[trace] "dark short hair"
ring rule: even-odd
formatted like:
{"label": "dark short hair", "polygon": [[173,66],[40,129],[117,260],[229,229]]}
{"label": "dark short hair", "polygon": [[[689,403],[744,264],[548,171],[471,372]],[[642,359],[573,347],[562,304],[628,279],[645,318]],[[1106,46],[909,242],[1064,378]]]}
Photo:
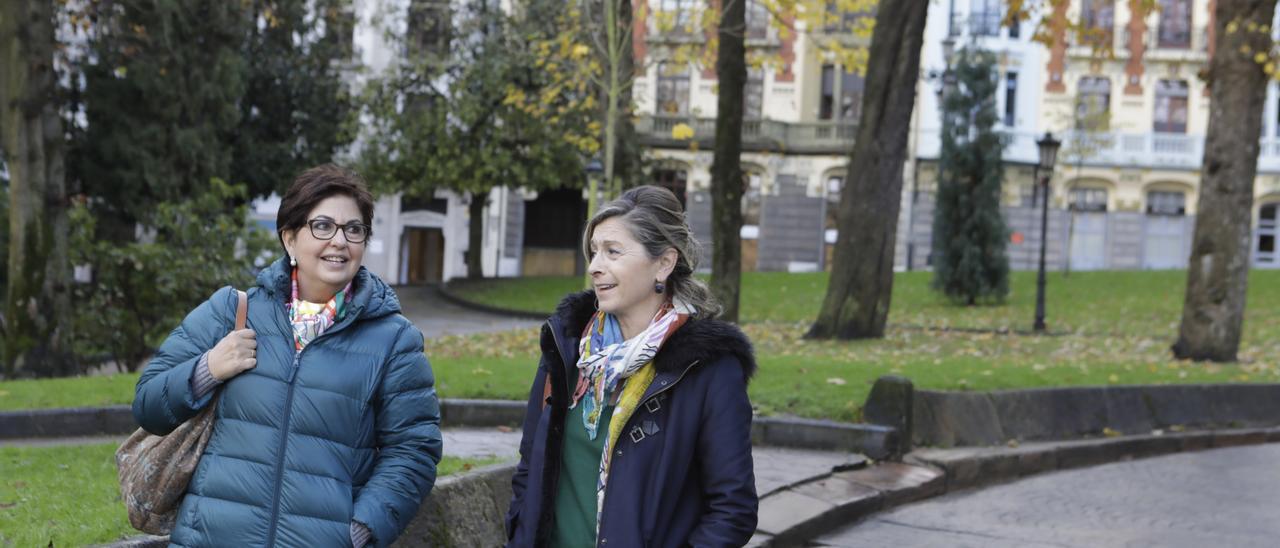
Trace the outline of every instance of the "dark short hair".
{"label": "dark short hair", "polygon": [[306,225],[308,215],[319,203],[328,198],[337,195],[347,196],[355,200],[360,211],[363,223],[370,226],[371,232],[374,205],[373,198],[362,177],[353,170],[333,164],[324,164],[309,169],[297,176],[284,195],[277,216],[277,235],[283,247],[283,232],[287,230],[296,230]]}

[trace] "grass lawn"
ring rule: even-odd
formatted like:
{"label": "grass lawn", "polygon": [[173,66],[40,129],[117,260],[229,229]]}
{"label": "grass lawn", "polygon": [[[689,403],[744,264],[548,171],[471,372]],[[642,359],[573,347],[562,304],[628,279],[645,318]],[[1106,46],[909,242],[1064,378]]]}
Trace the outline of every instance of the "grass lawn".
{"label": "grass lawn", "polygon": [[[120,498],[114,461],[115,443],[89,445],[50,447],[0,447],[0,467],[4,472],[0,479],[0,546],[26,547],[31,546],[77,546],[109,542],[140,533],[132,529]],[[476,466],[491,464],[498,460],[465,460],[446,456],[440,464],[439,475],[443,476]]]}
{"label": "grass lawn", "polygon": [[[1093,335],[1140,335],[1169,338],[1176,337],[1186,280],[1186,271],[1108,271],[1069,273],[1053,272],[1048,275],[1046,298],[1047,322],[1051,331]],[[1010,297],[1000,306],[957,307],[929,287],[932,273],[916,271],[896,274],[889,321],[898,326],[955,327],[1030,331],[1035,307],[1035,272],[1013,272]],[[828,273],[751,272],[743,275],[741,302],[742,322],[813,322],[825,295]],[[580,290],[582,278],[574,276],[462,281],[451,285],[457,294],[476,302],[518,310],[550,312],[567,292]],[[1246,339],[1280,333],[1280,270],[1254,270],[1250,274],[1245,325]]]}
{"label": "grass lawn", "polygon": [[[1043,337],[950,331],[940,328],[971,328],[1008,331],[1029,330],[1034,313],[1035,275],[1029,272],[1014,272],[1009,300],[999,306],[957,307],[929,288],[930,272],[901,273],[896,275],[888,335],[882,340],[849,342],[809,341],[801,339],[825,295],[827,274],[745,273],[742,298],[743,328],[755,343],[760,369],[749,389],[759,413],[855,420],[873,380],[884,374],[905,374],[923,389],[984,390],[1046,386],[1231,382],[1280,382],[1280,271],[1252,271],[1239,365],[1196,364],[1171,359],[1168,348],[1176,336],[1186,275],[1183,271],[1110,272],[1052,273],[1048,281],[1048,325],[1057,336]],[[429,347],[442,395],[525,398],[535,361],[536,330],[522,332],[449,338],[430,342]],[[464,297],[488,304],[531,311],[551,311],[562,295],[581,286],[579,277],[489,280],[453,286]]]}
{"label": "grass lawn", "polygon": [[[921,389],[976,390],[1075,385],[1252,382],[1280,382],[1280,271],[1253,271],[1239,364],[1217,365],[1171,360],[1168,348],[1176,335],[1185,272],[1097,272],[1050,276],[1048,309],[1050,329],[1059,335],[1044,337],[944,330],[938,328],[1026,329],[1034,312],[1034,275],[1015,272],[1012,295],[1005,305],[966,308],[954,306],[928,289],[929,274],[917,272],[897,275],[890,329],[885,339],[853,342],[806,341],[802,337],[825,292],[826,274],[750,273],[744,276],[743,327],[755,344],[760,368],[749,390],[759,413],[856,420],[871,383],[882,374],[908,375]],[[499,333],[446,337],[426,342],[441,397],[526,399],[537,358],[538,330],[533,328]],[[0,410],[130,403],[136,375],[0,383]],[[540,278],[490,281],[457,286],[467,297],[502,306],[548,310],[580,281],[576,278]]]}

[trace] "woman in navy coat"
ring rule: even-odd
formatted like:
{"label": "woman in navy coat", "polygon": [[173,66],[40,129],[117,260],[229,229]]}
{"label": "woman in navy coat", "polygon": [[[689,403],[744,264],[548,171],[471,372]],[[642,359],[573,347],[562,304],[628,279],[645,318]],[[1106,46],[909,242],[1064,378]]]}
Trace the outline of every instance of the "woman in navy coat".
{"label": "woman in navy coat", "polygon": [[756,528],[758,500],[755,490],[750,437],[752,411],[745,387],[756,366],[750,343],[737,327],[714,319],[720,310],[704,284],[694,278],[696,246],[676,197],[666,189],[644,185],[605,205],[589,222],[583,238],[593,289],[566,297],[542,329],[540,362],[531,389],[507,525],[509,546],[605,547],[738,546],[746,544]]}

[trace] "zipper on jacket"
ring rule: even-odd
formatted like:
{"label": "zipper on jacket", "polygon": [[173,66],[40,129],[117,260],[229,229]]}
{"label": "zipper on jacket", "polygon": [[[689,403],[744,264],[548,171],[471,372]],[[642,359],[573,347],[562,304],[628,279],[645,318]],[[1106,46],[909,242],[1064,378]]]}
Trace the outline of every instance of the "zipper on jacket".
{"label": "zipper on jacket", "polygon": [[[677,385],[700,360],[696,360],[689,364],[674,381],[656,391],[648,397],[639,402],[636,407],[637,411],[650,401]],[[600,548],[602,544],[598,534],[604,531],[603,527],[605,516],[602,510],[607,506],[608,496],[610,492],[609,488],[612,483],[611,481],[605,485],[604,498],[601,505],[600,521],[597,525],[597,535],[596,546]],[[622,431],[624,435],[631,421],[636,416],[634,412],[624,425]],[[617,448],[611,448],[611,451],[617,451]],[[621,434],[619,440],[623,439]]]}
{"label": "zipper on jacket", "polygon": [[[265,546],[274,546],[278,527],[280,500],[287,444],[291,421],[292,405],[301,358],[304,352],[320,339],[354,322],[354,318],[348,315],[350,319],[334,325],[309,343],[301,351],[296,351],[287,382],[288,386],[285,403],[284,414],[275,472],[275,484],[273,493],[268,536]],[[289,345],[296,345],[295,338],[291,336],[287,338]],[[290,327],[285,333],[293,334],[292,328],[286,322],[285,327]]]}
{"label": "zipper on jacket", "polygon": [[291,369],[285,403],[285,412],[282,427],[275,473],[275,483],[272,501],[272,508],[270,518],[270,531],[265,546],[273,546],[278,527],[280,499],[283,479],[283,473],[291,416],[292,404],[295,388],[294,380],[300,365],[300,358],[305,349],[296,353]]}

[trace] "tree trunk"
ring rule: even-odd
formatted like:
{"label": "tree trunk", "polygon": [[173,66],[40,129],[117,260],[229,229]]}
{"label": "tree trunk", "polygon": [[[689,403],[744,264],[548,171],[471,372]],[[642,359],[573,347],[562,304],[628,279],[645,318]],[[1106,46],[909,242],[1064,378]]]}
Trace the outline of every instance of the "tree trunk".
{"label": "tree trunk", "polygon": [[470,202],[468,207],[469,219],[468,250],[466,254],[467,279],[479,279],[484,277],[482,263],[484,224],[484,216],[488,193],[479,191],[470,193]]}
{"label": "tree trunk", "polygon": [[5,369],[8,376],[49,376],[76,372],[70,345],[71,320],[68,251],[67,197],[64,162],[64,134],[58,110],[56,76],[53,67],[55,42],[51,1],[0,0],[0,124],[10,177],[10,229],[7,297],[4,317]]}
{"label": "tree trunk", "polygon": [[[1262,64],[1255,61],[1253,52],[1269,52],[1273,46],[1267,30],[1274,14],[1276,0],[1220,0],[1217,5],[1214,33],[1216,42],[1208,73],[1211,88],[1209,120],[1204,152],[1200,192],[1179,338],[1171,350],[1180,359],[1235,361],[1241,336],[1249,266],[1254,182],[1259,151],[1260,118],[1257,114],[1263,110],[1268,77]],[[1253,23],[1262,28],[1257,31],[1245,30]]]}
{"label": "tree trunk", "polygon": [[[619,96],[619,110],[616,131],[614,176],[613,174],[614,188],[610,190],[610,195],[616,197],[624,190],[639,185],[641,176],[641,164],[639,138],[634,125],[634,111],[633,86],[627,85]],[[623,34],[619,60],[619,71],[623,81],[629,83],[634,82],[637,76],[632,33],[628,32]],[[618,28],[623,29],[632,29],[634,24],[632,0],[618,0]]]}
{"label": "tree trunk", "polygon": [[919,69],[919,60],[929,0],[898,0],[879,3],[869,56],[861,119],[842,190],[837,219],[838,236],[834,251],[829,285],[820,314],[806,336],[813,338],[874,338],[883,336],[889,308],[892,287],[896,231],[900,206],[903,167]]}
{"label": "tree trunk", "polygon": [[740,161],[744,107],[743,98],[747,74],[745,56],[745,0],[723,0],[718,32],[719,42],[716,67],[718,82],[718,99],[714,156],[711,169],[712,217],[712,240],[714,244],[712,258],[711,291],[723,307],[721,318],[730,322],[738,322],[739,299],[741,280],[741,253],[740,232],[742,224],[741,200],[743,189],[743,177]]}

